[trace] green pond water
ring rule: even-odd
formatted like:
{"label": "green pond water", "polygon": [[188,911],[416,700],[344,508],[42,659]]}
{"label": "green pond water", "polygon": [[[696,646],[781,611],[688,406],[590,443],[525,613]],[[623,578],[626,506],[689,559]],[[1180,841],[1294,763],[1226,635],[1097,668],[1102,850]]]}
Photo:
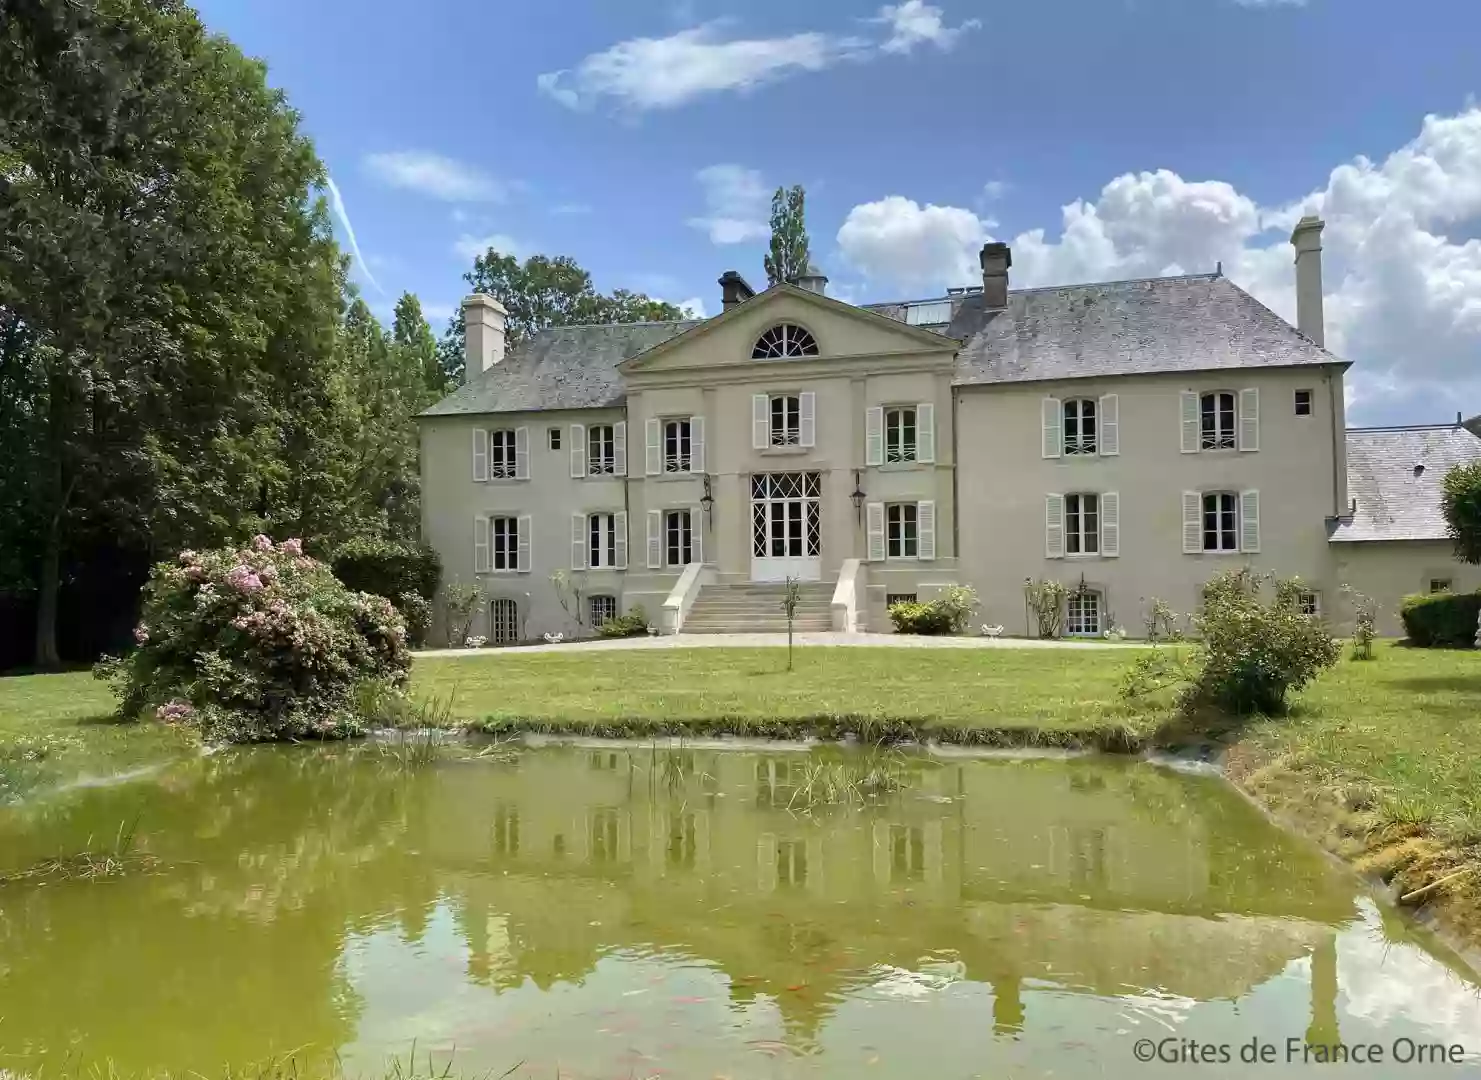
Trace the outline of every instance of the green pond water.
{"label": "green pond water", "polygon": [[[193,1070],[208,1076],[291,1053],[302,1063],[339,1060],[346,1074],[376,1076],[413,1046],[461,1075],[586,1078],[1307,1076],[1294,1044],[1378,1046],[1387,1057],[1362,1076],[1467,1075],[1481,1065],[1394,1062],[1434,1044],[1481,1052],[1481,998],[1470,973],[1368,901],[1353,880],[1309,846],[1280,832],[1216,779],[1106,759],[903,759],[907,787],[871,806],[802,806],[809,771],[845,752],[550,747],[499,759],[462,753],[415,771],[399,769],[373,747],[251,749],[215,755],[147,779],[58,795],[0,812],[0,875],[113,841],[122,824],[137,823],[128,874],[99,880],[34,880],[0,885],[0,1071],[60,1077],[108,1067],[127,1074]],[[1230,1063],[1141,1065],[1135,1053],[1145,1038],[1166,1055],[1228,1053]]]}

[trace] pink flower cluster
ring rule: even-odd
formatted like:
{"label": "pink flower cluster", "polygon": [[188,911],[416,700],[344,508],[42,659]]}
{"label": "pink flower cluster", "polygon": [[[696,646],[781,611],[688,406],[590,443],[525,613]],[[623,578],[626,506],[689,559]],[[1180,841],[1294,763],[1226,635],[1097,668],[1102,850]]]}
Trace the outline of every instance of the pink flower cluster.
{"label": "pink flower cluster", "polygon": [[136,644],[142,646],[148,643],[150,639],[150,634],[147,625],[141,623],[135,627],[133,634]]}
{"label": "pink flower cluster", "polygon": [[177,699],[156,708],[156,715],[158,719],[167,723],[176,723],[186,720],[195,714],[195,708],[187,702]]}
{"label": "pink flower cluster", "polygon": [[245,563],[238,563],[227,572],[224,578],[226,584],[242,592],[254,592],[263,588],[264,584],[258,573]]}

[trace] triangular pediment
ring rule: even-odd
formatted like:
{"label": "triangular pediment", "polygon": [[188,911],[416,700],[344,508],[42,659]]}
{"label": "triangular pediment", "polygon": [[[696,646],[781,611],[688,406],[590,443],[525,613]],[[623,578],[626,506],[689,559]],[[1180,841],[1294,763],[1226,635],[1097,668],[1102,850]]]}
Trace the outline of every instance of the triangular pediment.
{"label": "triangular pediment", "polygon": [[783,325],[801,327],[817,342],[817,359],[954,352],[958,341],[822,295],[788,285],[776,285],[724,313],[623,362],[619,369],[628,374],[675,369],[769,362],[788,362],[786,358],[762,361],[752,357],[757,342],[773,328]]}

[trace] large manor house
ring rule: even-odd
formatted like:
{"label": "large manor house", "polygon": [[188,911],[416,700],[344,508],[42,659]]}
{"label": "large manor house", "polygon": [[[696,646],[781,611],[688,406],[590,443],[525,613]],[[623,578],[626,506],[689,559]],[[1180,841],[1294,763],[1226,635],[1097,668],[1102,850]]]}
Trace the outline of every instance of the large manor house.
{"label": "large manor house", "polygon": [[1219,570],[1245,565],[1303,579],[1307,610],[1344,621],[1344,584],[1377,600],[1382,633],[1400,633],[1396,607],[1407,593],[1481,587],[1481,569],[1455,562],[1440,513],[1440,483],[1450,465],[1481,456],[1481,421],[1409,428],[1347,428],[1344,412],[1345,361],[1324,349],[1320,219],[1304,218],[1292,234],[1299,315],[1293,327],[1219,273],[1048,288],[1010,289],[1011,249],[995,242],[981,249],[982,284],[918,302],[856,306],[831,298],[819,270],[757,293],[733,270],[720,277],[723,311],[700,321],[554,327],[506,348],[504,307],[486,294],[465,299],[466,384],[421,416],[423,533],[444,559],[444,578],[482,586],[471,633],[502,643],[553,633],[576,636],[639,604],[662,633],[779,629],[782,582],[801,581],[798,628],[889,633],[888,604],[970,584],[982,602],[974,622],[1032,635],[1025,583],[1050,578],[1066,585],[1064,633],[1096,637],[1118,625],[1136,637],[1154,597],[1185,613],[1196,608],[1200,585]]}

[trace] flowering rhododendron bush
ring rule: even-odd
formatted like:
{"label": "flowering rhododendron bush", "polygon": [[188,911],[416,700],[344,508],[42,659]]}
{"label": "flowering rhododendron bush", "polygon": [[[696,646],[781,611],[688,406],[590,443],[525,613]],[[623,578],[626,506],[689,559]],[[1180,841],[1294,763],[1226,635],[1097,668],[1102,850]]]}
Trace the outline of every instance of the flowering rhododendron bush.
{"label": "flowering rhododendron bush", "polygon": [[238,741],[343,737],[359,733],[364,725],[354,706],[367,685],[398,690],[406,685],[410,664],[404,621],[387,599],[346,589],[324,564],[304,554],[298,539],[278,543],[259,535],[245,548],[182,553],[176,562],[156,565],[145,590],[142,618],[134,633],[138,648],[127,657],[100,665],[99,675],[113,682],[124,716],[135,717],[148,710],[165,721],[196,726],[207,739]]}

